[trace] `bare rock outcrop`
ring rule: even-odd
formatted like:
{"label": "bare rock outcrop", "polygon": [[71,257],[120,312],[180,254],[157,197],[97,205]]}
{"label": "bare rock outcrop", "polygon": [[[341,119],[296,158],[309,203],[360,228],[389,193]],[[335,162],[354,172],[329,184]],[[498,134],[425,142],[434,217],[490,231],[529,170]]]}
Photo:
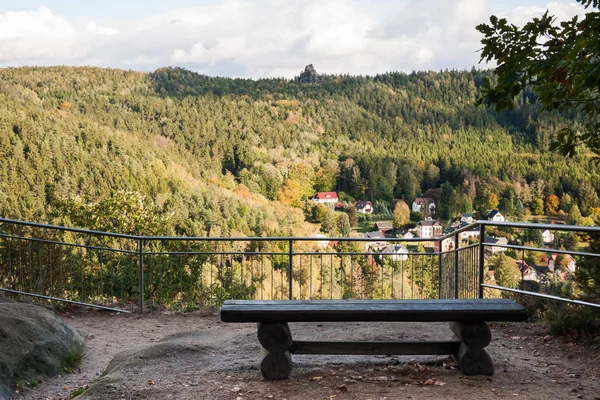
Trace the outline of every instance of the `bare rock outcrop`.
{"label": "bare rock outcrop", "polygon": [[15,384],[21,382],[28,382],[49,376],[58,375],[66,359],[82,351],[84,339],[80,333],[65,323],[51,311],[39,306],[16,302],[0,295],[0,400],[9,397]]}

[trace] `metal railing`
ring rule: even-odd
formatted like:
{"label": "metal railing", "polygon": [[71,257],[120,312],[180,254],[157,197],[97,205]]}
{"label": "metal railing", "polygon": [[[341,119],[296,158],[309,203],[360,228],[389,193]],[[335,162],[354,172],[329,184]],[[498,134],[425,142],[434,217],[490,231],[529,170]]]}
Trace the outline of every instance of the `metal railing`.
{"label": "metal railing", "polygon": [[[0,219],[0,291],[14,295],[41,300],[66,302],[122,311],[138,311],[160,309],[187,310],[204,307],[218,306],[226,299],[397,299],[480,298],[484,296],[484,289],[514,290],[485,281],[486,258],[490,245],[485,243],[486,227],[528,229],[558,229],[582,232],[599,232],[599,228],[533,224],[499,223],[480,221],[438,238],[384,238],[256,237],[162,237],[127,235]],[[462,237],[463,232],[473,232],[473,227],[479,230],[479,242],[470,243]],[[532,251],[528,246],[505,245],[510,248]],[[585,257],[600,255],[583,252],[570,252]],[[535,248],[546,252],[555,250]]]}

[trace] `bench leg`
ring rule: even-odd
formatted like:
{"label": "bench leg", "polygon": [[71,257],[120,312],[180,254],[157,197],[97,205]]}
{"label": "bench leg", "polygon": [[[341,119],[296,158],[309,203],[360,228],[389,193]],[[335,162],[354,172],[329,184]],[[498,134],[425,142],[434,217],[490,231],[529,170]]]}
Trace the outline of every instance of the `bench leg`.
{"label": "bench leg", "polygon": [[454,355],[457,363],[465,375],[485,375],[490,376],[494,374],[494,369],[492,359],[484,348],[491,342],[491,331],[485,322],[473,322],[469,323],[463,322],[452,322],[449,327],[461,341],[457,354]]}
{"label": "bench leg", "polygon": [[292,344],[292,337],[290,329],[287,323],[259,323],[257,336],[263,348],[263,352],[264,356],[260,366],[261,372],[265,380],[280,380],[288,378],[291,372],[292,366],[292,359],[289,350]]}

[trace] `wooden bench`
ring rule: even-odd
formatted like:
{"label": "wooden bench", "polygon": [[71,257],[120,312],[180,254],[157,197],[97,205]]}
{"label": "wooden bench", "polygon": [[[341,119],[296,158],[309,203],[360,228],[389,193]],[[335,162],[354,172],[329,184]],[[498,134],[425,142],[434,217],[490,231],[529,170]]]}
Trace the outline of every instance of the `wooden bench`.
{"label": "wooden bench", "polygon": [[[445,354],[453,356],[465,375],[494,375],[493,362],[484,348],[491,342],[491,333],[486,321],[522,321],[526,319],[525,309],[514,301],[506,299],[450,300],[290,300],[276,301],[226,300],[221,310],[221,320],[225,322],[245,323],[258,322],[258,340],[265,351],[261,366],[261,372],[266,381],[289,378],[292,366],[291,354],[432,355]],[[456,336],[452,341],[357,342],[294,341],[288,323],[293,322],[327,322],[331,321],[366,322],[372,321],[395,322],[450,322],[450,328]]]}

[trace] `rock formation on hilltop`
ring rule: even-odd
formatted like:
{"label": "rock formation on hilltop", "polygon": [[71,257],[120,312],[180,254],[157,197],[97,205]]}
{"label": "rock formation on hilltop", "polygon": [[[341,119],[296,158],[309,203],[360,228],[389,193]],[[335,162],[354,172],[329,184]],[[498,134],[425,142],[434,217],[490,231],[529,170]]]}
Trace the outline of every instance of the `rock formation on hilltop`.
{"label": "rock formation on hilltop", "polygon": [[303,72],[295,79],[299,83],[316,84],[320,82],[320,78],[312,64],[308,64],[305,68]]}

